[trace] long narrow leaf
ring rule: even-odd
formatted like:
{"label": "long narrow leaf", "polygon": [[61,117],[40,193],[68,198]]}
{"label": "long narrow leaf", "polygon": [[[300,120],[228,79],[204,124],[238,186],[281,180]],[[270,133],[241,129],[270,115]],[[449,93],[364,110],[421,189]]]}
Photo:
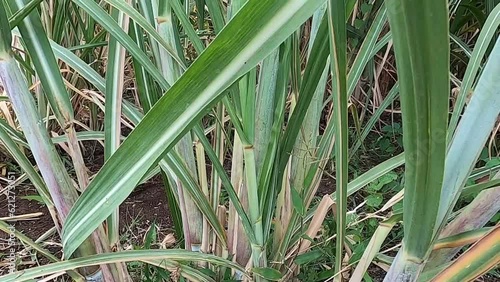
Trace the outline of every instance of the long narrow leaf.
{"label": "long narrow leaf", "polygon": [[446,162],[446,169],[441,197],[443,197],[439,211],[438,224],[442,224],[457,200],[461,190],[465,183],[491,132],[500,113],[500,81],[497,74],[500,73],[500,64],[497,63],[500,59],[500,39],[496,42],[489,59],[477,84],[475,91],[457,129],[448,152]]}
{"label": "long narrow leaf", "polygon": [[330,51],[332,78],[332,89],[334,97],[335,147],[336,181],[336,232],[335,281],[342,281],[342,274],[337,274],[342,270],[344,241],[346,225],[347,197],[348,171],[348,121],[347,106],[348,102],[347,83],[347,48],[346,9],[344,0],[330,0],[328,3],[328,22],[330,37]]}
{"label": "long narrow leaf", "polygon": [[434,282],[443,281],[455,282],[468,281],[472,281],[500,263],[500,225],[497,225],[495,228],[469,249],[448,267],[431,280]]}
{"label": "long narrow leaf", "polygon": [[[122,99],[124,88],[123,83],[125,75],[125,50],[114,37],[110,37],[108,47],[108,61],[106,67],[106,82],[105,105],[104,130],[105,130],[104,155],[106,161],[116,151],[120,144],[121,129]],[[113,246],[119,245],[119,209],[117,208],[107,219],[109,245]],[[127,15],[113,8],[111,12],[113,18],[118,22],[119,26],[125,30],[128,30],[129,19]]]}
{"label": "long narrow leaf", "polygon": [[387,0],[387,5],[390,25],[393,37],[399,81],[404,133],[403,138],[406,158],[405,171],[404,226],[403,250],[399,252],[384,281],[415,281],[422,270],[432,242],[436,226],[443,179],[446,148],[446,134],[449,90],[449,55],[447,2],[443,0]]}

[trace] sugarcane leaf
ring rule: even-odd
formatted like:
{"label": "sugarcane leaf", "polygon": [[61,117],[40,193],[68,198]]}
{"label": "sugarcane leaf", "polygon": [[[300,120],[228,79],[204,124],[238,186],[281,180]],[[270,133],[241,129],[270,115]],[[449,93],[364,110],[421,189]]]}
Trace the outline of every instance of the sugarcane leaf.
{"label": "sugarcane leaf", "polygon": [[442,281],[473,281],[477,278],[496,266],[500,263],[500,225],[498,225],[482,238],[450,265],[432,279],[433,282]]}
{"label": "sugarcane leaf", "polygon": [[298,191],[294,188],[292,186],[291,190],[292,202],[294,208],[299,215],[304,215],[305,211],[304,202],[302,197]]}
{"label": "sugarcane leaf", "polygon": [[273,268],[272,268],[266,267],[268,268],[253,268],[252,271],[253,273],[258,275],[259,276],[268,280],[275,281],[276,281],[280,280],[283,276],[279,271]]}
{"label": "sugarcane leaf", "polygon": [[423,262],[428,255],[428,250],[432,243],[440,202],[446,152],[446,136],[450,89],[449,76],[449,63],[448,10],[447,1],[441,0],[403,1],[387,0],[386,4],[388,9],[389,21],[393,38],[399,82],[404,134],[403,138],[406,158],[405,167],[404,227],[403,250],[399,252],[384,281],[415,280],[423,269]]}

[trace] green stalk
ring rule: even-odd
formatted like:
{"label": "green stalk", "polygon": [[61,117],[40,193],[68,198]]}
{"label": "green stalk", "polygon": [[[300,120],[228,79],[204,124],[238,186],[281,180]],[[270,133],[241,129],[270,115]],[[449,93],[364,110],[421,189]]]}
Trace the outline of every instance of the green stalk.
{"label": "green stalk", "polygon": [[[301,122],[307,112],[309,106],[318,84],[325,69],[316,66],[325,64],[328,59],[329,52],[328,41],[328,26],[327,17],[323,17],[315,36],[303,76],[301,86],[299,93],[299,99],[288,121],[288,125],[284,133],[279,141],[279,154],[277,154],[277,164],[275,169],[277,175],[276,184],[280,190],[286,177],[285,168],[289,161],[290,156],[301,128]],[[293,212],[290,220],[290,224],[283,226],[287,229],[279,232],[283,232],[282,239],[279,243],[279,248],[275,255],[275,261],[282,261],[288,250],[292,237],[292,233],[296,226],[298,218],[298,214]]]}
{"label": "green stalk", "polygon": [[[301,62],[300,46],[301,42],[300,33],[300,29],[293,33],[289,40],[291,41],[291,80],[291,89],[292,95],[296,101],[298,97],[301,84],[301,67],[302,69]],[[293,105],[290,110],[293,112]],[[293,104],[295,102],[292,102],[292,106]]]}
{"label": "green stalk", "polygon": [[346,224],[348,169],[348,120],[347,105],[348,101],[347,88],[347,41],[346,18],[346,9],[344,0],[330,0],[328,3],[328,23],[330,35],[330,50],[332,77],[332,89],[334,97],[335,145],[336,183],[336,209],[337,213],[336,218],[337,235],[336,239],[335,276],[335,281],[342,281],[342,275],[340,272],[342,268]]}
{"label": "green stalk", "polygon": [[[328,74],[330,66],[328,60],[320,64],[325,66],[317,85],[315,89],[310,89],[315,92],[303,120],[299,122],[298,126],[301,126],[289,165],[283,184],[276,203],[276,220],[274,233],[275,249],[279,247],[281,242],[286,242],[289,240],[284,238],[287,230],[291,226],[290,222],[294,213],[294,208],[291,199],[292,188],[301,195],[305,194],[307,190],[304,181],[310,168],[317,161],[317,142],[319,131],[319,121]],[[322,7],[315,12],[313,16],[309,41],[308,44],[308,58],[312,53],[316,54],[316,49],[313,48],[319,28],[326,10],[326,3]],[[300,96],[308,92],[300,92],[298,103],[303,103]],[[306,197],[302,197],[304,202],[307,202]],[[310,59],[308,65],[315,60]],[[270,207],[272,203],[271,200],[269,205]],[[294,78],[295,81],[300,78]],[[279,122],[280,118],[275,120]],[[287,126],[293,126],[291,123]],[[305,76],[306,80],[309,77]],[[270,195],[265,198],[270,198]]]}
{"label": "green stalk", "polygon": [[[251,249],[247,235],[242,227],[241,221],[235,211],[234,204],[231,203],[229,207],[228,228],[228,242],[230,249],[229,248],[230,253],[234,255],[234,261],[238,262],[241,265],[246,265],[251,255]],[[245,176],[243,152],[243,145],[237,133],[235,131],[233,143],[233,148],[231,172],[231,185],[237,189],[238,197],[247,213],[248,211],[248,195],[245,188]]]}
{"label": "green stalk", "polygon": [[[133,58],[134,71],[135,73],[137,87],[136,88],[140,103],[144,113],[147,113],[160,98],[162,94],[150,75],[143,66],[137,59]],[[179,208],[177,191],[173,190],[177,188],[169,182],[169,177],[165,171],[161,170],[162,179],[165,187],[165,191],[170,213],[174,224],[175,234],[177,239],[182,242],[184,238],[181,212]],[[143,31],[137,23],[131,21],[130,30],[130,34],[140,48],[146,53],[146,46],[143,34]],[[153,16],[153,11],[152,7],[153,3],[150,1],[139,1],[139,4],[145,17],[152,27],[155,23]],[[154,60],[159,65],[162,63],[159,55],[159,50],[157,42],[151,39],[149,43],[154,55]],[[128,116],[126,104],[125,106],[125,115]],[[137,119],[132,123],[137,124],[140,119]]]}
{"label": "green stalk", "polygon": [[[180,181],[176,180],[177,187],[179,198],[179,203],[182,213],[185,239],[189,238],[186,242],[191,244],[186,244],[186,248],[196,251],[200,250],[203,234],[203,216],[191,195],[187,193],[183,193],[183,185]],[[168,1],[160,1],[158,6],[157,27],[160,35],[169,46],[174,46],[174,50],[180,55],[181,54],[178,35],[174,25],[175,24],[171,6]],[[159,51],[161,65],[159,65],[164,76],[170,84],[174,84],[182,73],[182,68],[172,55],[161,49]],[[194,178],[197,179],[196,163],[193,148],[193,143],[191,135],[187,134],[176,144],[176,150],[182,157],[186,164],[188,169]]]}
{"label": "green stalk", "polygon": [[[304,187],[304,180],[311,165],[316,161],[317,141],[319,133],[319,124],[328,74],[330,67],[327,61],[325,62],[323,72],[316,88],[308,109],[301,123],[302,127],[298,136],[291,160],[291,173],[290,177],[291,187],[301,193],[307,187]],[[313,16],[312,23],[311,33],[308,45],[308,56],[310,56],[314,41],[326,9],[326,4],[322,9],[318,9]]]}
{"label": "green stalk", "polygon": [[[386,21],[386,8],[382,5],[379,10],[369,31],[349,71],[347,80],[348,84],[347,91],[351,95],[369,59],[382,47],[376,45],[377,39],[382,31]],[[321,173],[330,157],[333,150],[335,128],[334,123],[329,120],[324,133],[319,142],[315,157],[318,161],[313,162],[308,172],[303,185],[307,190],[304,194],[306,208],[308,208],[313,198],[321,178]],[[363,187],[358,185],[369,178],[361,177],[348,184],[348,195]],[[287,234],[297,229],[295,225],[296,223],[296,215],[292,220],[292,224],[288,224]],[[310,220],[312,213],[317,209],[314,206],[304,219],[305,221]],[[307,96],[307,93],[312,93],[310,88],[304,87],[301,97]],[[402,164],[403,156],[397,156],[394,163],[398,165]],[[315,58],[319,52],[315,51],[311,52],[311,59]],[[373,171],[377,173],[370,175],[376,175],[381,172],[378,165]],[[305,79],[303,85],[308,85],[311,78]],[[386,164],[392,163],[385,168],[391,168],[393,163],[390,159]],[[311,60],[312,66],[316,66],[320,63]],[[350,13],[352,7],[350,5],[346,15]],[[289,242],[285,244],[280,247],[288,246]],[[289,234],[284,238],[290,238]],[[278,255],[284,252],[277,252]],[[383,163],[380,167],[385,167]],[[324,28],[326,31],[326,23]],[[331,198],[335,198],[334,194]],[[288,242],[289,239],[283,241]],[[320,36],[323,33],[319,32]],[[281,259],[277,258],[278,262]]]}
{"label": "green stalk", "polygon": [[[170,46],[177,46],[177,42],[178,40],[174,26],[174,18],[173,18],[171,6],[168,1],[159,1],[157,20],[157,28],[158,32],[162,38]],[[161,48],[159,54],[161,59],[161,63],[160,67],[164,76],[171,86],[176,81],[181,74],[181,68],[179,64],[170,53]],[[174,49],[175,50],[171,52],[181,53],[179,51]]]}
{"label": "green stalk", "polygon": [[[73,0],[73,2],[90,15],[93,19],[101,24],[111,35],[117,39],[120,43],[134,58],[138,60],[145,69],[155,80],[159,84],[161,88],[165,90],[170,88],[170,85],[162,75],[160,71],[152,64],[147,56],[123,30],[119,26],[116,21],[114,21],[108,13],[94,1]],[[162,45],[166,50],[169,46]]]}
{"label": "green stalk", "polygon": [[212,18],[212,22],[214,26],[215,33],[218,34],[223,28],[225,24],[226,20],[223,14],[224,13],[221,2],[217,1],[207,1],[206,4],[209,10],[210,14]]}
{"label": "green stalk", "polygon": [[[205,151],[201,143],[198,138],[195,138],[195,148],[197,164],[197,168],[199,175],[199,180],[202,191],[204,195],[208,200],[210,198],[207,172],[206,164]],[[210,239],[209,232],[209,223],[204,217],[203,222],[203,229],[202,242],[201,246],[200,251],[204,253],[209,253],[209,243]],[[226,222],[221,222],[222,225]],[[218,243],[214,245],[221,245]]]}
{"label": "green stalk", "polygon": [[[225,152],[224,147],[226,138],[224,130],[224,122],[225,112],[223,103],[219,103],[216,108],[216,118],[217,118],[214,135],[213,139],[214,139],[215,154],[218,156],[218,162],[223,164],[225,156]],[[210,197],[211,197],[212,204],[214,211],[218,207],[220,199],[221,191],[221,183],[219,173],[215,168],[212,172],[211,178],[212,188]]]}
{"label": "green stalk", "polygon": [[[178,66],[184,69],[184,61],[182,58],[181,54],[178,53],[171,43],[164,40],[161,35],[162,31],[156,32],[156,31],[146,18],[145,18],[135,9],[128,3],[124,2],[121,0],[104,0],[109,3],[114,7],[128,15],[132,19],[143,28],[147,31],[149,35],[157,41],[162,48],[160,50],[164,51],[173,59],[179,64]],[[160,24],[166,20],[169,21],[168,17],[170,3],[168,2],[160,2],[158,9],[159,17],[156,18],[157,25]],[[164,15],[167,16],[166,18],[161,17]]]}
{"label": "green stalk", "polygon": [[[233,96],[236,109],[240,109],[241,123],[243,132],[235,133],[235,137],[242,140],[236,140],[234,149],[239,151],[239,156],[244,158],[238,164],[241,168],[235,168],[235,172],[243,172],[244,176],[240,174],[236,176],[235,180],[241,179],[242,181],[238,187],[238,192],[241,196],[243,205],[245,205],[251,222],[254,226],[253,232],[257,241],[248,246],[248,235],[243,235],[241,223],[238,219],[233,228],[237,230],[236,237],[237,241],[232,243],[237,247],[236,252],[240,249],[245,250],[241,254],[237,254],[237,259],[244,265],[248,263],[248,253],[246,250],[251,249],[251,255],[253,266],[256,267],[265,266],[267,260],[263,242],[264,238],[261,212],[262,204],[259,197],[259,188],[257,180],[260,174],[259,163],[262,159],[266,140],[259,139],[266,135],[265,128],[261,128],[263,119],[266,120],[266,113],[260,111],[264,109],[256,103],[256,82],[257,72],[254,68],[241,78],[238,84],[239,93],[234,93]],[[248,0],[236,0],[231,2],[228,11],[228,18],[231,19],[245,4]],[[261,112],[262,116],[256,122],[256,114]],[[261,71],[268,72],[267,67]],[[270,95],[266,98],[273,99]],[[255,278],[260,281],[260,276]],[[257,133],[257,139],[255,139],[256,131]]]}
{"label": "green stalk", "polygon": [[[145,70],[143,66],[135,59],[132,60],[134,69],[136,82],[137,86],[136,88],[137,94],[144,113],[148,112],[153,106],[160,97],[161,93],[154,83],[151,77]],[[129,29],[130,35],[136,42],[140,46],[146,46],[144,38],[142,33],[142,29],[134,22],[130,22]]]}
{"label": "green stalk", "polygon": [[[116,151],[120,144],[121,128],[122,102],[125,61],[125,50],[114,37],[109,36],[108,53],[108,61],[106,67],[105,119],[104,120],[105,137],[104,152],[106,161]],[[119,245],[119,207],[107,218],[107,227],[109,244],[112,249],[120,249]],[[112,18],[117,21],[121,28],[127,31],[129,20],[128,16],[116,9],[111,8],[111,14]]]}
{"label": "green stalk", "polygon": [[[291,44],[290,39],[282,44],[279,51],[279,64],[277,72],[274,107],[275,108],[272,119],[271,132],[268,141],[267,151],[263,162],[258,186],[263,188],[259,191],[262,199],[263,219],[265,241],[270,239],[271,229],[274,223],[274,242],[272,252],[275,253],[283,235],[286,221],[284,219],[291,211],[283,210],[290,206],[285,200],[289,199],[289,192],[285,189],[276,185],[276,169],[275,165],[280,148],[281,129],[283,128],[285,121],[285,115],[289,80]],[[281,195],[288,193],[288,195]]]}
{"label": "green stalk", "polygon": [[386,0],[394,44],[401,95],[401,101],[404,133],[403,137],[406,158],[405,173],[404,228],[403,248],[396,257],[384,281],[416,281],[430,252],[435,232],[443,179],[446,148],[446,137],[449,88],[449,55],[447,2],[443,0]]}
{"label": "green stalk", "polygon": [[209,141],[204,134],[200,126],[195,126],[193,130],[200,141],[203,145],[208,156],[212,162],[215,170],[217,171],[221,178],[221,181],[224,186],[225,187],[232,205],[233,205],[237,213],[250,242],[257,242],[254,235],[253,228],[234,187],[232,186],[231,181],[227,175],[222,165],[218,160],[218,157],[215,152],[210,145]]}
{"label": "green stalk", "polygon": [[263,236],[262,219],[260,203],[258,193],[254,151],[252,146],[248,144],[243,144],[243,148],[245,163],[245,177],[247,188],[249,207],[249,215],[251,222],[254,226],[254,231],[257,244],[252,244],[252,259],[254,267],[265,267],[267,263],[265,255],[264,237]]}
{"label": "green stalk", "polygon": [[[205,4],[205,0],[195,0],[197,13],[198,26],[201,27],[204,25],[205,12],[204,8]],[[186,3],[186,5],[189,5],[189,3]]]}
{"label": "green stalk", "polygon": [[[156,26],[156,21],[155,17],[158,4],[157,1],[145,0],[135,0],[139,6],[142,15],[152,27]],[[148,36],[149,41],[149,45],[153,54],[153,59],[157,66],[161,64],[160,60],[159,51],[159,45],[157,41],[152,38],[152,36]]]}
{"label": "green stalk", "polygon": [[[175,177],[178,182],[177,185],[182,185],[183,189],[178,191],[192,198],[193,202],[211,225],[216,236],[220,239],[220,243],[223,247],[227,246],[225,233],[223,228],[210,204],[208,200],[203,193],[196,179],[192,176],[192,172],[185,161],[180,154],[174,151],[166,155],[166,157],[160,161],[161,168],[171,174],[171,178]],[[183,221],[183,225],[189,224],[189,221]],[[179,194],[179,201],[183,195]],[[196,228],[199,228],[203,231],[202,226]],[[185,239],[190,241],[191,237]],[[189,231],[189,226],[185,226]],[[198,249],[201,245],[196,245]],[[185,243],[189,245],[189,242]]]}
{"label": "green stalk", "polygon": [[191,24],[188,14],[182,11],[182,6],[179,0],[175,0],[170,2],[171,5],[174,12],[176,16],[179,20],[184,30],[188,37],[191,41],[198,55],[202,53],[205,47],[202,41],[199,37],[198,35]]}
{"label": "green stalk", "polygon": [[[120,146],[121,136],[122,97],[124,91],[123,86],[125,66],[125,50],[114,37],[110,36],[108,47],[108,62],[106,66],[106,85],[105,106],[104,127],[104,157],[107,161]],[[120,209],[118,206],[107,219],[107,234],[109,247],[113,251],[120,251]],[[127,31],[129,24],[129,17],[116,9],[111,9],[111,16],[117,21],[121,28]],[[127,271],[125,264],[119,264],[116,273],[118,275],[117,279],[124,281],[132,281]]]}

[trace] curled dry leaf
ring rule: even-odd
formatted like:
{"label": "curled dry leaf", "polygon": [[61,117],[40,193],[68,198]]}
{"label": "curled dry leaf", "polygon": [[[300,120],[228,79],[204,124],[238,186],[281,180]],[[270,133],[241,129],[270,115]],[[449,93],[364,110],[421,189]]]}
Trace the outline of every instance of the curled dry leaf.
{"label": "curled dry leaf", "polygon": [[176,239],[173,233],[170,233],[165,236],[166,237],[162,240],[161,244],[161,248],[164,249],[169,249],[167,248],[171,247],[176,244]]}

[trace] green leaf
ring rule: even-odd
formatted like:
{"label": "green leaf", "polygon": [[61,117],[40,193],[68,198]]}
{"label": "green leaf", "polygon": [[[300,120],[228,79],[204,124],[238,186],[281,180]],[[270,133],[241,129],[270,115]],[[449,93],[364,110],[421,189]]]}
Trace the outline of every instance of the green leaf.
{"label": "green leaf", "polygon": [[490,222],[493,223],[498,223],[500,220],[500,212],[498,213],[494,216],[491,218]]}
{"label": "green leaf", "polygon": [[305,207],[304,205],[302,196],[300,194],[295,188],[291,187],[291,191],[292,203],[294,208],[300,216],[304,215],[305,211]]}
{"label": "green leaf", "polygon": [[303,254],[298,255],[295,259],[294,262],[298,265],[309,263],[313,261],[317,260],[323,256],[323,253],[319,250],[313,250],[315,251],[310,251]]}
{"label": "green leaf", "polygon": [[[18,144],[12,137],[12,133],[19,133],[11,128],[8,124],[0,122],[4,126],[0,126],[0,139],[6,149],[18,164],[20,168],[24,171],[30,180],[37,190],[37,191],[47,205],[53,206],[53,204],[48,190],[44,182],[29,160],[21,149]],[[14,136],[24,139],[24,137],[20,134]]]}
{"label": "green leaf", "polygon": [[393,37],[398,76],[400,84],[400,94],[404,132],[403,137],[406,158],[405,169],[404,225],[403,251],[399,252],[386,277],[385,281],[416,280],[423,267],[422,261],[427,258],[434,234],[440,202],[446,152],[446,137],[450,87],[449,68],[450,63],[448,9],[447,0],[429,0],[411,1],[386,0],[390,26]]}
{"label": "green leaf", "polygon": [[321,0],[279,0],[275,1],[250,1],[244,6],[211,44],[148,113],[107,162],[75,204],[62,231],[62,238],[65,254],[68,258],[79,245],[130,193],[152,166],[156,164],[165,152],[169,150],[220,97],[223,91],[270,53],[288,36],[294,31],[322,4]]}
{"label": "green leaf", "polygon": [[353,212],[348,212],[350,213],[347,213],[346,217],[346,221],[347,225],[348,225],[355,222],[359,219],[359,215],[357,213]]}
{"label": "green leaf", "polygon": [[393,205],[392,210],[394,214],[401,213],[403,212],[403,201],[401,201]]}
{"label": "green leaf", "polygon": [[283,276],[278,270],[271,268],[267,268],[253,268],[252,271],[255,274],[268,280],[275,281],[276,281],[280,280]]}
{"label": "green leaf", "polygon": [[380,194],[370,194],[366,199],[367,205],[375,208],[379,207],[382,204],[383,200],[383,196]]}
{"label": "green leaf", "polygon": [[362,2],[360,9],[363,14],[366,14],[371,11],[371,10],[373,6],[374,5],[367,4],[369,3],[364,2],[363,4]]}
{"label": "green leaf", "polygon": [[[42,255],[46,258],[51,262],[55,262],[60,261],[57,257],[52,254],[49,250],[45,249],[38,243],[32,240],[21,232],[15,229],[16,228],[12,229],[12,225],[0,220],[0,230],[7,234],[11,234],[15,236],[23,245],[31,247],[37,254]],[[81,281],[84,279],[81,274],[80,274],[75,271],[68,271],[67,274],[72,277],[76,281]]]}
{"label": "green leaf", "polygon": [[434,277],[432,281],[473,281],[491,269],[498,265],[500,258],[500,245],[499,241],[500,235],[500,227],[498,224],[496,227],[459,257],[448,267],[444,269],[441,273]]}
{"label": "green leaf", "polygon": [[398,177],[397,173],[396,173],[392,171],[382,176],[376,181],[374,183],[370,184],[369,188],[372,190],[377,191],[381,190],[384,186],[396,180]]}
{"label": "green leaf", "polygon": [[[122,106],[122,98],[124,90],[123,80],[125,68],[125,50],[113,36],[109,39],[106,69],[105,115],[104,120],[105,139],[104,142],[104,156],[106,162],[120,145]],[[108,218],[106,222],[108,229],[107,233],[109,242],[112,246],[119,243],[119,211],[117,208]],[[121,28],[127,30],[129,21],[126,15],[116,9],[112,9],[111,15],[119,24]]]}
{"label": "green leaf", "polygon": [[[497,63],[500,59],[500,40],[497,40],[486,65],[478,82],[474,92],[457,128],[447,155],[446,164],[446,169],[443,183],[442,198],[439,211],[439,219],[438,224],[442,224],[450,213],[458,199],[460,191],[466,182],[470,173],[476,164],[477,159],[484,147],[497,121],[500,111],[500,80],[498,80],[498,73],[500,73],[500,64]],[[500,17],[500,13],[492,16]]]}
{"label": "green leaf", "polygon": [[2,10],[0,16],[0,39],[1,37],[0,44],[0,55],[2,58],[11,51],[11,45],[12,39],[11,30],[7,17],[7,15],[5,7],[2,7]]}
{"label": "green leaf", "polygon": [[486,163],[485,166],[486,168],[490,168],[500,165],[500,158],[496,157],[496,158],[489,159]]}
{"label": "green leaf", "polygon": [[[368,171],[351,181],[348,185],[347,192],[349,196],[360,190],[371,182],[375,180],[396,168],[400,166],[404,163],[405,157],[404,153],[396,156],[389,159],[374,167]],[[309,209],[305,218],[305,220],[312,219],[313,215],[317,208],[316,206]],[[332,194],[332,199],[336,202],[336,196]]]}
{"label": "green leaf", "polygon": [[148,229],[144,238],[144,249],[150,249],[152,243],[156,242],[157,234],[156,223],[154,220]]}
{"label": "green leaf", "polygon": [[487,182],[475,184],[468,186],[463,188],[461,195],[462,197],[465,196],[476,194],[482,191],[483,190],[491,188],[500,185],[500,179],[495,179]]}
{"label": "green leaf", "polygon": [[33,9],[37,8],[40,3],[44,1],[42,0],[32,0],[26,5],[21,9],[14,13],[9,19],[9,23],[11,28],[13,28],[17,26],[25,17],[29,15]]}
{"label": "green leaf", "polygon": [[45,204],[45,203],[41,196],[37,195],[28,195],[26,196],[21,196],[18,198],[24,199],[30,201],[35,201],[41,204]]}
{"label": "green leaf", "polygon": [[354,24],[354,26],[356,29],[360,29],[364,26],[365,22],[363,20],[359,19],[355,19]]}
{"label": "green leaf", "polygon": [[336,229],[336,249],[335,272],[339,273],[342,268],[342,261],[346,227],[347,196],[348,174],[348,112],[347,114],[348,106],[347,71],[347,40],[346,17],[346,4],[344,0],[328,0],[328,21],[330,45],[330,58],[332,77],[332,86],[334,111],[335,149],[336,189]]}
{"label": "green leaf", "polygon": [[[59,123],[64,128],[73,118],[73,108],[67,91],[60,73],[60,71],[41,22],[40,16],[37,10],[33,10],[30,14],[25,17],[19,24],[19,29],[33,64],[40,79],[45,95],[50,103],[51,108]],[[9,5],[12,10],[22,10],[25,0],[9,0]]]}

